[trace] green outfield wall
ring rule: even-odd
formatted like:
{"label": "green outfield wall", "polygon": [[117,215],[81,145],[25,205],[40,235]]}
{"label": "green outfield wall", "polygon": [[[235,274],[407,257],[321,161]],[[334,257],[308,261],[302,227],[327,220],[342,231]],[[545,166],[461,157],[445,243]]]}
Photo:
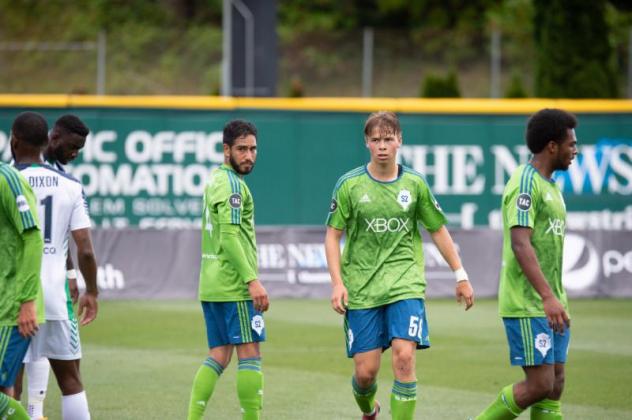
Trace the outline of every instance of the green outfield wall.
{"label": "green outfield wall", "polygon": [[27,109],[42,112],[51,124],[62,114],[75,113],[89,125],[92,133],[81,156],[68,170],[83,183],[94,222],[103,227],[179,227],[197,226],[201,212],[201,196],[206,175],[213,167],[222,162],[221,131],[226,121],[235,118],[247,119],[257,124],[259,155],[255,170],[247,179],[255,198],[257,223],[261,225],[319,225],[325,220],[333,185],[343,173],[365,163],[368,157],[362,134],[364,121],[369,112],[384,109],[397,111],[402,121],[404,144],[400,151],[400,162],[424,174],[453,225],[467,229],[479,226],[499,227],[500,221],[498,209],[503,186],[512,170],[529,157],[523,138],[525,122],[530,114],[543,107],[561,107],[576,113],[580,122],[577,132],[580,155],[567,173],[556,175],[564,191],[571,229],[632,230],[632,101],[476,100],[348,99],[253,99],[189,97],[102,97],[51,95],[0,95],[0,156],[3,161],[10,161],[9,139],[11,122],[18,113]]}

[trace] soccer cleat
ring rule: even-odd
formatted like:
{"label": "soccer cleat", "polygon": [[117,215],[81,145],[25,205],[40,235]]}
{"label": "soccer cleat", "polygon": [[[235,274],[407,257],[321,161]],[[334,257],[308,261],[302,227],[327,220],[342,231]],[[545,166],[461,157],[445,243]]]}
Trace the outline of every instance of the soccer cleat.
{"label": "soccer cleat", "polygon": [[380,411],[380,405],[378,401],[376,400],[374,405],[374,409],[373,413],[369,415],[365,414],[363,414],[362,420],[373,420],[377,419],[378,415]]}

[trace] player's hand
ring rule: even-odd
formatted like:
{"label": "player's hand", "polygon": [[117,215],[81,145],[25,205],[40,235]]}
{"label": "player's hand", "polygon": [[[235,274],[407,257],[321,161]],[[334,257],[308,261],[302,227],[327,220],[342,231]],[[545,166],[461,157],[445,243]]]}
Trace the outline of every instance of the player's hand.
{"label": "player's hand", "polygon": [[340,314],[344,314],[348,305],[348,292],[345,286],[341,283],[334,286],[333,288],[331,300],[331,305],[334,310]]}
{"label": "player's hand", "polygon": [[248,287],[249,293],[252,298],[255,310],[263,312],[267,311],[269,307],[269,300],[268,295],[266,290],[258,279],[249,282]]}
{"label": "player's hand", "polygon": [[35,303],[34,301],[28,301],[21,304],[17,322],[18,324],[18,330],[20,334],[24,337],[33,337],[38,330],[37,313]]}
{"label": "player's hand", "polygon": [[79,299],[79,303],[77,313],[80,320],[80,325],[84,326],[90,323],[95,320],[97,315],[98,309],[97,294],[93,293],[85,292]]}
{"label": "player's hand", "polygon": [[76,278],[68,278],[68,284],[71,301],[72,301],[73,305],[77,303],[78,301],[79,295],[79,291]]}
{"label": "player's hand", "polygon": [[566,327],[570,322],[569,318],[563,306],[558,299],[553,296],[543,299],[543,306],[549,325],[554,331],[558,333],[563,334]]}
{"label": "player's hand", "polygon": [[466,280],[457,282],[456,289],[456,300],[460,305],[463,301],[465,304],[465,311],[469,310],[474,304],[474,293],[473,289],[469,280]]}

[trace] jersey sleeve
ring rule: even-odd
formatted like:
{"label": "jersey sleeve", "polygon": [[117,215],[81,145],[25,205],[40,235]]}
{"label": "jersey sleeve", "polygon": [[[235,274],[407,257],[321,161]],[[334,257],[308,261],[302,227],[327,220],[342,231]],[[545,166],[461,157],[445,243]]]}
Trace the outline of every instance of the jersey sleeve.
{"label": "jersey sleeve", "polygon": [[82,189],[77,192],[74,202],[70,222],[70,230],[72,231],[91,227],[91,223],[87,208],[87,203],[83,189]]}
{"label": "jersey sleeve", "polygon": [[241,225],[244,197],[245,192],[237,175],[225,170],[225,173],[219,174],[215,180],[211,197],[211,205],[215,207],[217,211],[219,223],[224,224]]}
{"label": "jersey sleeve", "polygon": [[533,176],[529,176],[529,172],[525,170],[522,175],[520,182],[511,184],[505,192],[503,202],[503,210],[506,220],[506,226],[510,228],[518,226],[525,227],[533,229],[535,220],[537,191],[535,187],[535,183]]}
{"label": "jersey sleeve", "polygon": [[339,230],[345,230],[346,225],[350,214],[350,202],[348,192],[347,183],[343,183],[335,189],[332,195],[332,199],[330,205],[326,225]]}
{"label": "jersey sleeve", "polygon": [[418,183],[417,218],[427,231],[434,232],[447,223],[447,220],[438,202],[432,193],[429,187],[424,180],[420,179]]}
{"label": "jersey sleeve", "polygon": [[10,222],[14,225],[17,231],[21,234],[28,230],[38,228],[36,201],[35,196],[31,188],[23,177],[18,173],[7,167],[3,167],[0,171],[0,196],[1,204],[9,218]]}

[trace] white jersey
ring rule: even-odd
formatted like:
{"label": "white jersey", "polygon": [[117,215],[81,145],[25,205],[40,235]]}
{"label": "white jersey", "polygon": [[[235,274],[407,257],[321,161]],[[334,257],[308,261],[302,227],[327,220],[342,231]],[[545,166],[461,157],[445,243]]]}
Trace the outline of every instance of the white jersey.
{"label": "white jersey", "polygon": [[45,316],[47,320],[68,320],[74,317],[71,303],[66,283],[66,263],[68,248],[68,243],[70,232],[79,229],[90,228],[91,224],[81,183],[73,177],[46,164],[18,164],[16,166],[28,181],[36,196],[38,204],[38,214],[44,243],[41,276],[45,305]]}

